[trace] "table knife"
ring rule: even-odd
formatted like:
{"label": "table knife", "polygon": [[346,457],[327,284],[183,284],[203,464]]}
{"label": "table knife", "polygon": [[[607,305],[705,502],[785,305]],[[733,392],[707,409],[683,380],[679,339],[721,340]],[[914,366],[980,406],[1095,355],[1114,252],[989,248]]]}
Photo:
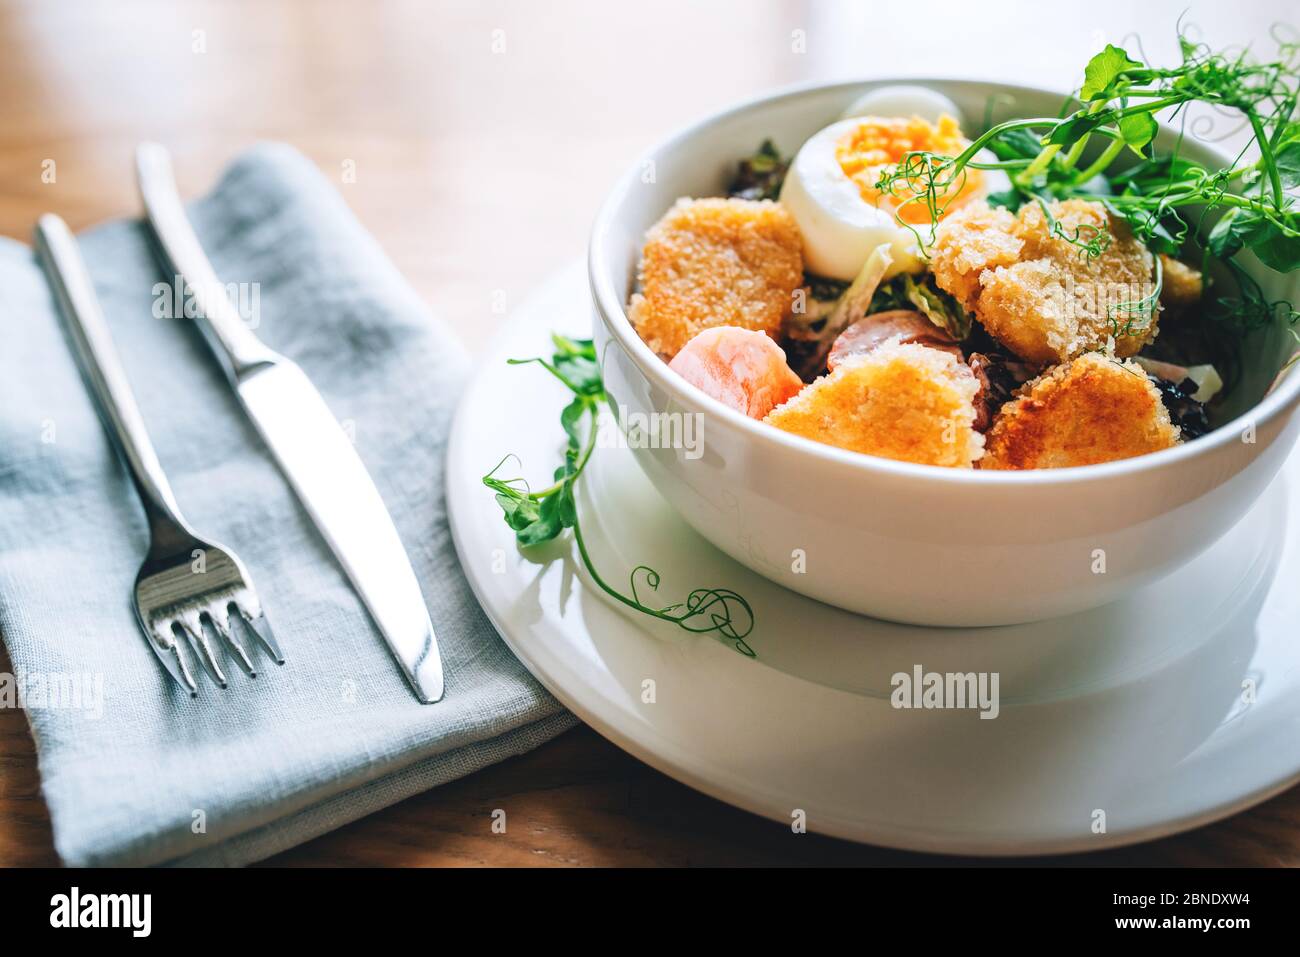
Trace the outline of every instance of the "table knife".
{"label": "table knife", "polygon": [[184,285],[206,337],[221,361],[243,407],[352,584],[422,703],[438,702],[444,691],[442,665],[434,631],[419,585],[389,513],[353,445],[315,387],[296,363],[266,346],[238,314],[206,256],[187,217],[176,186],[168,152],[159,144],[145,143],[137,149],[137,176],[142,199],[164,264]]}

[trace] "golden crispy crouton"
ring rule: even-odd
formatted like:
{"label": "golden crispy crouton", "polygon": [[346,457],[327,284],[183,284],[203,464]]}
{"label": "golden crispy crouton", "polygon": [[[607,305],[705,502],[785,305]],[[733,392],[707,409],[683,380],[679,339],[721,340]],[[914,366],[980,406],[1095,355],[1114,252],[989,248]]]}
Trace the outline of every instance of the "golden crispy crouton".
{"label": "golden crispy crouton", "polygon": [[[1007,211],[974,206],[942,221],[936,231],[932,266],[938,286],[958,298],[993,336],[1022,358],[1033,362],[1056,363],[1105,346],[1113,336],[1117,355],[1130,357],[1157,335],[1155,317],[1134,308],[1136,303],[1154,291],[1154,257],[1121,220],[1111,217],[1100,204],[1069,200],[1050,204],[1054,228],[1038,202],[1027,202],[1013,218]],[[1104,249],[1091,259],[1069,238],[1085,243],[1097,237]]]}
{"label": "golden crispy crouton", "polygon": [[1158,390],[1138,364],[1089,352],[1071,362],[1055,367],[1019,389],[1016,398],[1002,406],[987,436],[987,453],[978,466],[983,469],[1034,469],[1088,465],[1141,455],[1176,445],[1180,440],[1179,429],[1172,424]]}
{"label": "golden crispy crouton", "polygon": [[1177,315],[1200,301],[1204,285],[1202,272],[1174,258],[1161,254],[1160,258],[1162,267],[1162,287],[1160,295],[1160,305],[1172,314]]}
{"label": "golden crispy crouton", "polygon": [[668,361],[702,329],[726,325],[764,332],[775,338],[794,303],[793,293],[803,282],[801,233],[787,209],[770,201],[709,198],[680,200],[648,231],[638,274],[640,292],[632,297],[629,315],[642,340]]}
{"label": "golden crispy crouton", "polygon": [[788,432],[842,448],[897,460],[952,467],[969,467],[982,453],[984,438],[972,428],[975,417],[973,402],[979,385],[967,366],[948,352],[918,344],[889,341],[866,354],[845,359],[834,371],[810,384],[791,400],[773,410],[764,421]]}

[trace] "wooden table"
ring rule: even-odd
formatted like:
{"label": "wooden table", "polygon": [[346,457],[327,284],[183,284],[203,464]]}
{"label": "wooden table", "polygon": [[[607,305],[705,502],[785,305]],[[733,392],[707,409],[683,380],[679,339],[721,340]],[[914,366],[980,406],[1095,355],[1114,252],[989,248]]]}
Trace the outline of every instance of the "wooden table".
{"label": "wooden table", "polygon": [[[26,3],[0,2],[0,233],[26,240],[39,213],[56,210],[76,228],[138,211],[130,164],[134,144],[148,137],[172,147],[186,194],[201,192],[235,153],[258,138],[290,141],[319,164],[412,284],[476,354],[518,301],[550,272],[583,252],[588,225],[605,190],[637,153],[675,127],[737,98],[801,80],[872,75],[967,75],[1068,88],[1091,52],[1138,29],[1151,59],[1166,60],[1173,49],[1173,24],[1187,0],[1136,5],[1127,0],[1053,6],[1051,20],[1060,35],[1047,43],[1041,4],[930,2],[922,19],[909,3],[746,2],[621,4],[604,2],[386,3],[211,0]],[[524,756],[390,808],[274,859],[283,864],[606,864],[901,863],[937,860],[802,835],[707,799],[630,758],[585,728]],[[1073,860],[1089,863],[1300,864],[1300,788],[1228,821],[1158,843]],[[56,862],[25,718],[0,710],[0,865]],[[1216,45],[1260,39],[1288,12],[1280,1],[1194,6],[1192,18]],[[510,809],[509,835],[492,835],[489,815],[496,806]]]}

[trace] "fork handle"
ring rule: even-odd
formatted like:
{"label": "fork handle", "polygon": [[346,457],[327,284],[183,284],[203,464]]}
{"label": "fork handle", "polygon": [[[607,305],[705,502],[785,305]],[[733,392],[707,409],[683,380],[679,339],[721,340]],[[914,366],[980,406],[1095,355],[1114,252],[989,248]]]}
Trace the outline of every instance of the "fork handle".
{"label": "fork handle", "polygon": [[146,511],[155,543],[193,534],[181,515],[117,355],[90,278],[76,240],[66,223],[55,214],[41,215],[35,231],[35,243],[49,281],[65,319],[85,380],[92,392],[109,436],[127,466]]}

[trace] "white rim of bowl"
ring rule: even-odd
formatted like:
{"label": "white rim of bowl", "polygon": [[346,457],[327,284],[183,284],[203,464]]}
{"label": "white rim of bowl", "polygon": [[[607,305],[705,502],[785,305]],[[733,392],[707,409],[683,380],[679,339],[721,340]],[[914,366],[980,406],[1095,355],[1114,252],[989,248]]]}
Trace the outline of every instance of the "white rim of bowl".
{"label": "white rim of bowl", "polygon": [[[721,421],[763,443],[858,470],[934,482],[995,485],[1038,484],[1068,484],[1119,477],[1176,466],[1185,460],[1203,455],[1237,440],[1246,424],[1260,425],[1270,422],[1300,398],[1300,375],[1293,371],[1258,404],[1204,436],[1169,449],[1112,462],[1063,468],[1015,471],[982,471],[903,462],[842,449],[785,432],[734,410],[680,379],[637,335],[626,312],[623,294],[616,291],[603,246],[624,197],[640,180],[642,166],[639,160],[621,177],[600,208],[592,229],[588,254],[589,281],[599,316],[613,336],[649,379],[685,404],[719,417]],[[1006,92],[1065,98],[1066,94],[1030,86],[956,78],[882,78],[797,85],[762,94],[716,112],[680,130],[657,144],[645,155],[656,156],[690,139],[711,125],[758,107],[823,91],[902,83],[925,86],[938,83],[991,86]],[[1231,159],[1210,144],[1199,145],[1225,163]],[[1177,132],[1161,122],[1161,131]]]}

